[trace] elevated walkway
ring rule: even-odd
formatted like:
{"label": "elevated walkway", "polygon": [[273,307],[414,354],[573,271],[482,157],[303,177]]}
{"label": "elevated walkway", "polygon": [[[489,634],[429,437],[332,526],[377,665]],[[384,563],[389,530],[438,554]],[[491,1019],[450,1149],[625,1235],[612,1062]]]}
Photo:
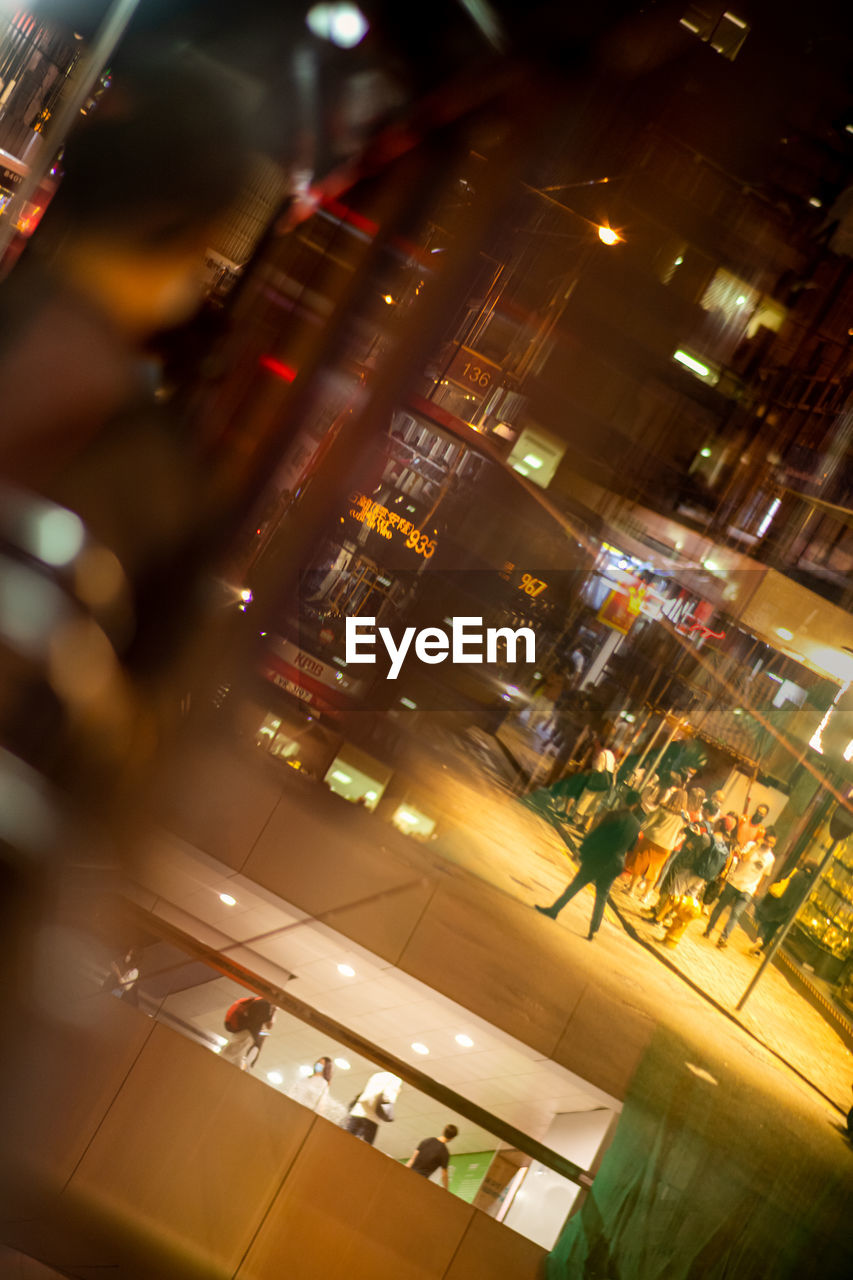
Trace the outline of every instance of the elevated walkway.
{"label": "elevated walkway", "polygon": [[4,1167],[12,1172],[2,1189],[2,1243],[80,1280],[107,1274],[121,1280],[149,1280],[153,1277],[316,1280],[319,1275],[334,1280],[532,1280],[542,1274],[544,1250],[258,1081],[223,1062],[204,1048],[104,994],[78,1008],[64,1028],[36,1024],[23,1052],[42,1066],[18,1080],[19,1105],[4,1139]]}

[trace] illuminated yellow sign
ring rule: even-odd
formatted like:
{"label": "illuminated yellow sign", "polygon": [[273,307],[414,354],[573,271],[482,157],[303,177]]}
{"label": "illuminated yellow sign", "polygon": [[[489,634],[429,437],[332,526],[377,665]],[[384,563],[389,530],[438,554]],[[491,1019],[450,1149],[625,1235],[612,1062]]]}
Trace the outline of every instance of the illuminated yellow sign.
{"label": "illuminated yellow sign", "polygon": [[427,559],[431,558],[436,548],[436,538],[430,538],[399,513],[389,509],[365,495],[356,493],[352,496],[349,516],[387,539],[391,539],[396,531],[405,536],[407,547]]}
{"label": "illuminated yellow sign", "polygon": [[521,582],[518,589],[533,597],[537,596],[547,589],[547,582],[535,578],[531,575],[523,572]]}
{"label": "illuminated yellow sign", "polygon": [[[548,583],[544,580],[538,579],[529,573],[521,572],[521,581],[514,584],[517,589],[532,597],[537,597],[548,588]],[[506,561],[500,575],[503,579],[512,584],[513,571],[517,570],[514,562]]]}

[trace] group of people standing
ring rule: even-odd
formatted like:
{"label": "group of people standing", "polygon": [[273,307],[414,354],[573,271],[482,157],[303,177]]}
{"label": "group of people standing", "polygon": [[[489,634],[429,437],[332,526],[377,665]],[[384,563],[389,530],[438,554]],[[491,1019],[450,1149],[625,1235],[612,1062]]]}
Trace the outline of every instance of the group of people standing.
{"label": "group of people standing", "polygon": [[[578,848],[580,866],[573,880],[550,906],[536,905],[536,911],[554,920],[571,899],[587,885],[595,885],[595,899],[587,939],[593,940],[601,925],[609,892],[621,876],[628,896],[639,895],[651,919],[666,925],[686,896],[696,900],[703,915],[710,913],[703,936],[708,937],[722,923],[717,946],[724,949],[737,922],[773,873],[776,863],[776,832],[767,823],[769,807],[760,802],[751,813],[722,812],[724,797],[720,791],[708,796],[701,787],[689,786],[690,775],[671,774],[664,789],[654,785],[642,792],[629,786],[599,820],[594,822],[595,802],[606,789],[613,788],[616,763],[612,752],[597,739],[586,770],[580,770],[551,789],[552,810],[582,829],[591,816],[593,820]],[[752,953],[768,947],[773,937],[800,901],[805,880],[813,877],[815,867],[808,863],[758,904],[755,917],[762,938]],[[606,778],[602,786],[595,779]]]}

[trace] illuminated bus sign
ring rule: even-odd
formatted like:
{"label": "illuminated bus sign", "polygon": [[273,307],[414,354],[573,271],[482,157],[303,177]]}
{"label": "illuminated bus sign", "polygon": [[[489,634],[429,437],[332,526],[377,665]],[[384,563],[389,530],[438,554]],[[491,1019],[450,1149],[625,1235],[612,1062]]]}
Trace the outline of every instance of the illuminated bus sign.
{"label": "illuminated bus sign", "polygon": [[391,539],[397,534],[404,537],[407,548],[427,559],[431,558],[436,548],[436,538],[431,539],[398,512],[393,511],[363,494],[357,493],[352,496],[349,517],[371,529],[384,538]]}
{"label": "illuminated bus sign", "polygon": [[448,368],[445,376],[451,381],[463,387],[469,392],[480,398],[484,397],[496,386],[500,385],[502,371],[499,365],[469,348],[461,347],[457,352]]}

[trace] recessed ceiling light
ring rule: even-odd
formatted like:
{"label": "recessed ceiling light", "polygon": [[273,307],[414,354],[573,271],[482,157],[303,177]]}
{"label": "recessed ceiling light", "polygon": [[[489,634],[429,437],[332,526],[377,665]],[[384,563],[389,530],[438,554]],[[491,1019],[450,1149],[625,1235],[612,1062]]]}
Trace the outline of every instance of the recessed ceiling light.
{"label": "recessed ceiling light", "polygon": [[455,1035],[455,1039],[458,1044],[463,1047],[473,1047],[474,1042],[469,1036],[463,1033]]}
{"label": "recessed ceiling light", "polygon": [[313,1073],[313,1065],[307,1064],[303,1064],[298,1069],[299,1075],[305,1078],[310,1077]]}
{"label": "recessed ceiling light", "polygon": [[283,1081],[283,1077],[281,1073],[277,1071],[267,1072],[267,1078],[269,1082],[276,1085],[280,1085]]}
{"label": "recessed ceiling light", "polygon": [[333,1060],[335,1064],[341,1071],[347,1071],[351,1069],[351,1064],[344,1058],[338,1057]]}
{"label": "recessed ceiling light", "polygon": [[237,904],[237,900],[232,895],[225,893],[220,893],[219,898],[222,903],[229,906],[233,906]]}
{"label": "recessed ceiling light", "polygon": [[789,630],[785,628],[776,628],[776,634],[784,640],[789,641],[793,639],[793,633]]}
{"label": "recessed ceiling light", "polygon": [[343,976],[348,977],[352,977],[356,976],[355,971],[349,964],[338,964],[337,967],[338,972]]}
{"label": "recessed ceiling light", "polygon": [[411,1049],[415,1052],[421,1055],[429,1055],[429,1048],[420,1042],[413,1042],[411,1045]]}

